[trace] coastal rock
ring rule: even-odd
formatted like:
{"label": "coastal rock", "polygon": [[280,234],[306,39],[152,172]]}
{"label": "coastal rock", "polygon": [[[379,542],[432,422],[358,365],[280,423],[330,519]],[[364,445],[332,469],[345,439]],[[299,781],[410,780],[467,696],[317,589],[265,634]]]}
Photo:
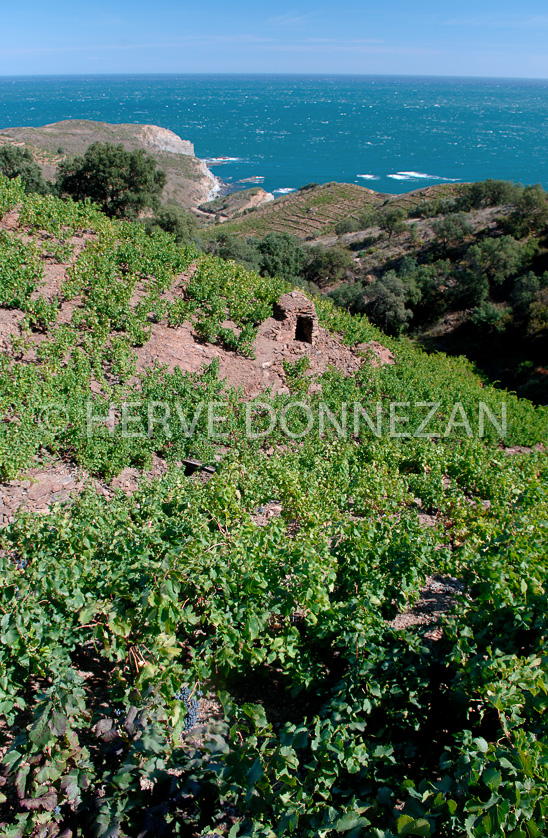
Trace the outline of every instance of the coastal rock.
{"label": "coastal rock", "polygon": [[240,208],[239,212],[242,212],[247,209],[252,209],[275,200],[274,195],[271,193],[267,192],[261,188],[257,188],[254,194],[249,195],[247,202]]}
{"label": "coastal rock", "polygon": [[157,159],[157,165],[166,172],[166,183],[162,197],[163,202],[172,202],[186,209],[196,208],[201,204],[215,198],[220,192],[222,183],[208,168],[205,162],[195,157],[193,144],[170,130],[160,126],[132,124],[113,124],[88,120],[66,120],[39,127],[16,127],[0,130],[0,144],[9,143],[16,145],[25,144],[32,152],[46,179],[54,180],[59,164],[73,155],[82,155],[93,142],[120,144],[128,151],[142,149]]}
{"label": "coastal rock", "polygon": [[274,195],[259,187],[252,187],[252,188],[231,193],[215,199],[201,205],[199,210],[204,213],[217,216],[224,220],[235,217],[250,209],[254,209],[267,203],[274,201]]}
{"label": "coastal rock", "polygon": [[170,130],[153,125],[144,125],[138,135],[142,142],[143,147],[151,152],[155,151],[194,156],[194,146],[190,141],[184,140],[176,134]]}

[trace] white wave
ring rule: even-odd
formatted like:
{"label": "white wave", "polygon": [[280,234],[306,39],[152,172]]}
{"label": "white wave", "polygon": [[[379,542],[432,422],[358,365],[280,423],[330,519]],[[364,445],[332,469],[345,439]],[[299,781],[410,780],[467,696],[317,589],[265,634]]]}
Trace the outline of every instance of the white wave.
{"label": "white wave", "polygon": [[396,174],[387,175],[391,178],[399,180],[430,180],[448,182],[458,182],[458,179],[432,175],[426,173],[411,171],[401,171]]}
{"label": "white wave", "polygon": [[297,191],[296,188],[279,188],[273,190],[272,189],[273,193],[286,194],[288,194],[292,192]]}
{"label": "white wave", "polygon": [[412,179],[439,179],[435,176],[432,176],[424,173],[411,171],[405,172],[407,171],[402,171],[397,174],[408,177]]}
{"label": "white wave", "polygon": [[379,177],[371,174],[358,174],[357,177],[360,178],[368,180],[379,180]]}
{"label": "white wave", "polygon": [[203,159],[207,166],[220,165],[236,162],[242,162],[242,158],[232,157],[226,157],[222,157],[210,158],[203,158]]}

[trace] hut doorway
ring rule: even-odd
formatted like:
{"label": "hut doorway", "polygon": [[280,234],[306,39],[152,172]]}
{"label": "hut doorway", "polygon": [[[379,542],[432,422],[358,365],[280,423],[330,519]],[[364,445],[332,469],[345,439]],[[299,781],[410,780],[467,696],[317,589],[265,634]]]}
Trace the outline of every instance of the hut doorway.
{"label": "hut doorway", "polygon": [[295,338],[296,340],[312,344],[313,340],[314,322],[312,316],[298,315],[296,323]]}

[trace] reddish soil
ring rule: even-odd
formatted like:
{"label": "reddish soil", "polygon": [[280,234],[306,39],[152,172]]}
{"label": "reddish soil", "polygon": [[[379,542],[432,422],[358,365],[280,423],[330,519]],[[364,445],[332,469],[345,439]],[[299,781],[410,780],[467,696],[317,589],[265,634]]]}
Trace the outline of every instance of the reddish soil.
{"label": "reddish soil", "polygon": [[11,344],[11,338],[20,335],[20,325],[24,319],[23,313],[19,311],[0,309],[0,352],[8,350]]}
{"label": "reddish soil", "polygon": [[[0,524],[6,525],[14,522],[17,512],[24,511],[46,515],[54,504],[70,501],[83,491],[86,486],[91,485],[102,495],[110,498],[118,489],[130,495],[138,488],[139,481],[143,478],[143,472],[134,468],[126,468],[115,478],[108,483],[91,478],[86,471],[73,464],[58,460],[52,459],[38,464],[19,479],[0,484]],[[167,463],[162,459],[154,455],[152,469],[145,475],[149,481],[164,474],[167,469]]]}
{"label": "reddish soil", "polygon": [[[209,344],[203,345],[198,342],[192,328],[186,325],[173,328],[160,324],[154,325],[149,343],[137,350],[138,370],[142,371],[156,361],[167,364],[172,371],[176,367],[189,372],[198,371],[215,358],[219,359],[220,375],[231,386],[242,388],[244,398],[252,398],[271,388],[274,393],[289,393],[283,367],[283,360],[295,361],[305,356],[309,357],[310,367],[307,373],[312,379],[332,366],[348,376],[358,370],[369,350],[375,355],[372,365],[394,362],[391,353],[376,342],[361,345],[355,351],[344,345],[333,335],[320,327],[314,345],[296,340],[293,334],[274,318],[269,318],[261,326],[254,346],[256,358],[248,359]],[[47,513],[53,503],[65,501],[81,492],[90,477],[84,472],[57,459],[30,470],[19,480],[0,485],[0,523],[7,524],[12,522],[19,507],[38,513]],[[136,469],[127,468],[109,484],[94,482],[99,491],[108,495],[116,488],[130,493],[136,489],[141,473]],[[14,334],[22,314],[0,310],[0,336],[4,321]],[[160,476],[166,469],[166,464],[158,458],[148,477]],[[321,386],[311,381],[311,392],[321,390]]]}
{"label": "reddish soil", "polygon": [[[200,342],[191,324],[186,324],[173,328],[164,323],[151,325],[151,336],[146,345],[135,350],[138,373],[158,362],[188,372],[197,372],[218,358],[221,378],[231,387],[240,388],[244,399],[254,398],[267,391],[289,394],[283,361],[295,362],[305,356],[310,360],[306,374],[311,380],[310,392],[320,392],[322,387],[314,380],[332,366],[346,375],[354,374],[364,362],[375,366],[395,363],[391,353],[379,343],[364,344],[352,349],[341,343],[337,336],[318,326],[312,303],[298,291],[284,296],[287,316],[270,317],[261,324],[253,348],[255,357],[247,358],[217,346]],[[53,503],[66,501],[80,492],[90,477],[75,466],[58,460],[39,462],[19,479],[0,485],[0,525],[12,523],[18,510],[23,509],[46,514]],[[68,267],[93,236],[90,232],[71,238],[73,254],[69,263],[60,265],[48,251],[48,234],[36,236],[43,252],[44,282],[34,296],[43,295],[47,300],[60,299],[59,324],[70,324],[74,310],[80,305],[80,299],[62,300],[62,287]],[[10,351],[11,338],[20,334],[24,315],[19,311],[0,309],[0,351]],[[128,492],[134,491],[141,475],[137,469],[125,469],[122,474],[108,485],[94,481],[98,490],[107,495],[118,489]],[[314,316],[314,329],[308,339],[297,339],[297,314],[306,310]],[[22,238],[27,238],[29,231],[19,226],[17,212],[9,212],[0,221],[0,230],[18,231]],[[180,295],[196,267],[192,264],[187,272],[180,275],[165,297],[172,302]],[[36,362],[36,346],[47,338],[45,334],[34,333],[26,336],[29,344],[23,359],[29,363]],[[165,472],[166,464],[158,459],[148,477],[153,477]],[[137,289],[132,303],[137,303],[143,289]],[[224,326],[235,328],[234,324],[227,321]]]}
{"label": "reddish soil", "polygon": [[305,356],[309,358],[310,366],[307,374],[311,377],[319,376],[330,367],[338,368],[345,376],[355,373],[361,365],[368,350],[375,356],[371,362],[373,366],[395,363],[390,351],[375,342],[360,345],[355,351],[342,344],[338,338],[320,327],[313,345],[296,339],[294,334],[281,323],[273,318],[269,318],[261,324],[254,346],[254,359],[246,358],[213,345],[199,343],[192,326],[186,324],[173,329],[161,323],[153,326],[151,336],[146,345],[136,350],[139,373],[156,362],[167,364],[171,371],[176,367],[189,372],[195,372],[215,359],[219,359],[220,375],[230,386],[242,388],[244,397],[252,398],[271,388],[276,393],[288,393],[283,365],[284,360],[294,362]]}

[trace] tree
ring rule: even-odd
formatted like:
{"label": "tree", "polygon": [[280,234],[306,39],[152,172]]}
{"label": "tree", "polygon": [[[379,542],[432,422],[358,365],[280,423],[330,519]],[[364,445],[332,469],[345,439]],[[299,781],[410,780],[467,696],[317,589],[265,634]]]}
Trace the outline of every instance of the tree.
{"label": "tree", "polygon": [[457,306],[468,307],[477,306],[484,302],[489,296],[489,280],[484,272],[478,272],[464,268],[458,273],[458,280],[456,285],[453,289],[452,298],[452,303]]}
{"label": "tree", "polygon": [[345,234],[359,231],[361,229],[359,222],[355,219],[351,217],[347,217],[338,222],[335,227],[335,231],[337,235],[343,235]]}
{"label": "tree", "polygon": [[159,199],[166,180],[165,172],[156,168],[156,160],[142,150],[126,151],[122,145],[104,144],[96,142],[89,147],[83,157],[77,157],[61,164],[56,182],[60,193],[69,195],[76,200],[91,199],[109,216],[134,218],[143,210],[149,208],[158,209]]}
{"label": "tree", "polygon": [[354,284],[342,285],[329,292],[329,296],[337,306],[344,308],[353,314],[357,314],[365,312],[366,308],[366,299],[364,295],[364,285],[361,281]]}
{"label": "tree", "polygon": [[173,235],[179,244],[195,244],[200,242],[198,227],[198,223],[194,215],[190,212],[186,212],[178,206],[172,205],[160,207],[160,208],[152,219],[147,220],[147,228],[150,232],[155,229],[161,229]]}
{"label": "tree", "polygon": [[215,239],[210,242],[207,249],[222,259],[235,261],[244,266],[249,270],[259,271],[260,263],[260,254],[253,239],[244,239],[227,233],[223,231],[219,231]]}
{"label": "tree", "polygon": [[527,260],[531,255],[527,248],[522,245],[511,236],[504,236],[500,238],[488,238],[475,245],[468,250],[466,260],[472,272],[477,274],[484,273],[491,283],[501,285],[506,279],[519,273]]}
{"label": "tree", "polygon": [[370,207],[371,208],[366,209],[359,214],[358,218],[359,230],[365,230],[378,225],[379,223],[379,214],[374,208]]}
{"label": "tree", "polygon": [[441,215],[448,215],[457,212],[459,208],[459,198],[455,195],[440,196],[436,201],[436,214]]}
{"label": "tree", "polygon": [[538,293],[541,288],[541,280],[532,272],[529,273],[519,278],[515,281],[513,291],[511,296],[512,304],[515,313],[518,318],[524,321],[528,319],[530,312],[530,306],[537,298]]}
{"label": "tree", "polygon": [[311,249],[310,254],[310,260],[306,266],[304,273],[307,280],[316,284],[321,288],[339,281],[350,267],[353,261],[351,253],[347,250],[341,247],[326,248],[321,246],[316,246]]}
{"label": "tree", "polygon": [[413,279],[419,295],[417,302],[412,299],[414,317],[422,323],[433,323],[447,311],[449,299],[450,276],[452,265],[448,260],[439,260],[433,263],[417,266],[414,271],[403,275],[400,270],[400,275],[405,285],[409,287],[411,278]]}
{"label": "tree", "polygon": [[306,252],[295,237],[289,234],[272,232],[267,234],[258,245],[260,256],[260,271],[263,275],[278,276],[288,279],[298,276],[301,272],[306,261]]}
{"label": "tree", "polygon": [[464,215],[459,213],[452,213],[442,217],[433,224],[432,229],[437,238],[442,242],[444,248],[454,245],[460,242],[467,236],[471,234],[472,230]]}
{"label": "tree", "polygon": [[379,227],[387,233],[390,241],[394,233],[403,233],[406,229],[406,225],[403,223],[407,216],[405,210],[400,207],[394,207],[379,213],[378,220],[377,222]]}
{"label": "tree", "polygon": [[511,322],[511,308],[505,304],[495,304],[489,301],[483,301],[481,305],[474,309],[471,319],[473,324],[478,327],[483,331],[487,330],[489,332],[503,333]]}
{"label": "tree", "polygon": [[508,231],[518,238],[522,238],[532,232],[541,231],[548,223],[548,194],[540,184],[526,186],[522,191],[516,203],[515,209],[507,220],[506,224]]}
{"label": "tree", "polygon": [[521,185],[517,185],[511,182],[507,181],[491,179],[464,185],[461,189],[461,204],[464,209],[478,209],[486,207],[493,207],[513,204],[518,200],[523,188]]}
{"label": "tree", "polygon": [[48,184],[43,178],[41,169],[28,149],[10,144],[6,144],[0,147],[0,173],[11,179],[20,176],[25,192],[30,193],[46,194],[49,190]]}
{"label": "tree", "polygon": [[406,288],[403,282],[393,271],[389,271],[382,279],[375,282],[366,290],[365,303],[366,311],[371,320],[389,333],[399,334],[408,327],[409,322],[413,316],[412,311],[406,307]]}
{"label": "tree", "polygon": [[529,310],[529,317],[528,332],[535,335],[548,332],[548,273],[546,273],[541,282],[541,288],[537,293],[535,299],[531,304]]}

